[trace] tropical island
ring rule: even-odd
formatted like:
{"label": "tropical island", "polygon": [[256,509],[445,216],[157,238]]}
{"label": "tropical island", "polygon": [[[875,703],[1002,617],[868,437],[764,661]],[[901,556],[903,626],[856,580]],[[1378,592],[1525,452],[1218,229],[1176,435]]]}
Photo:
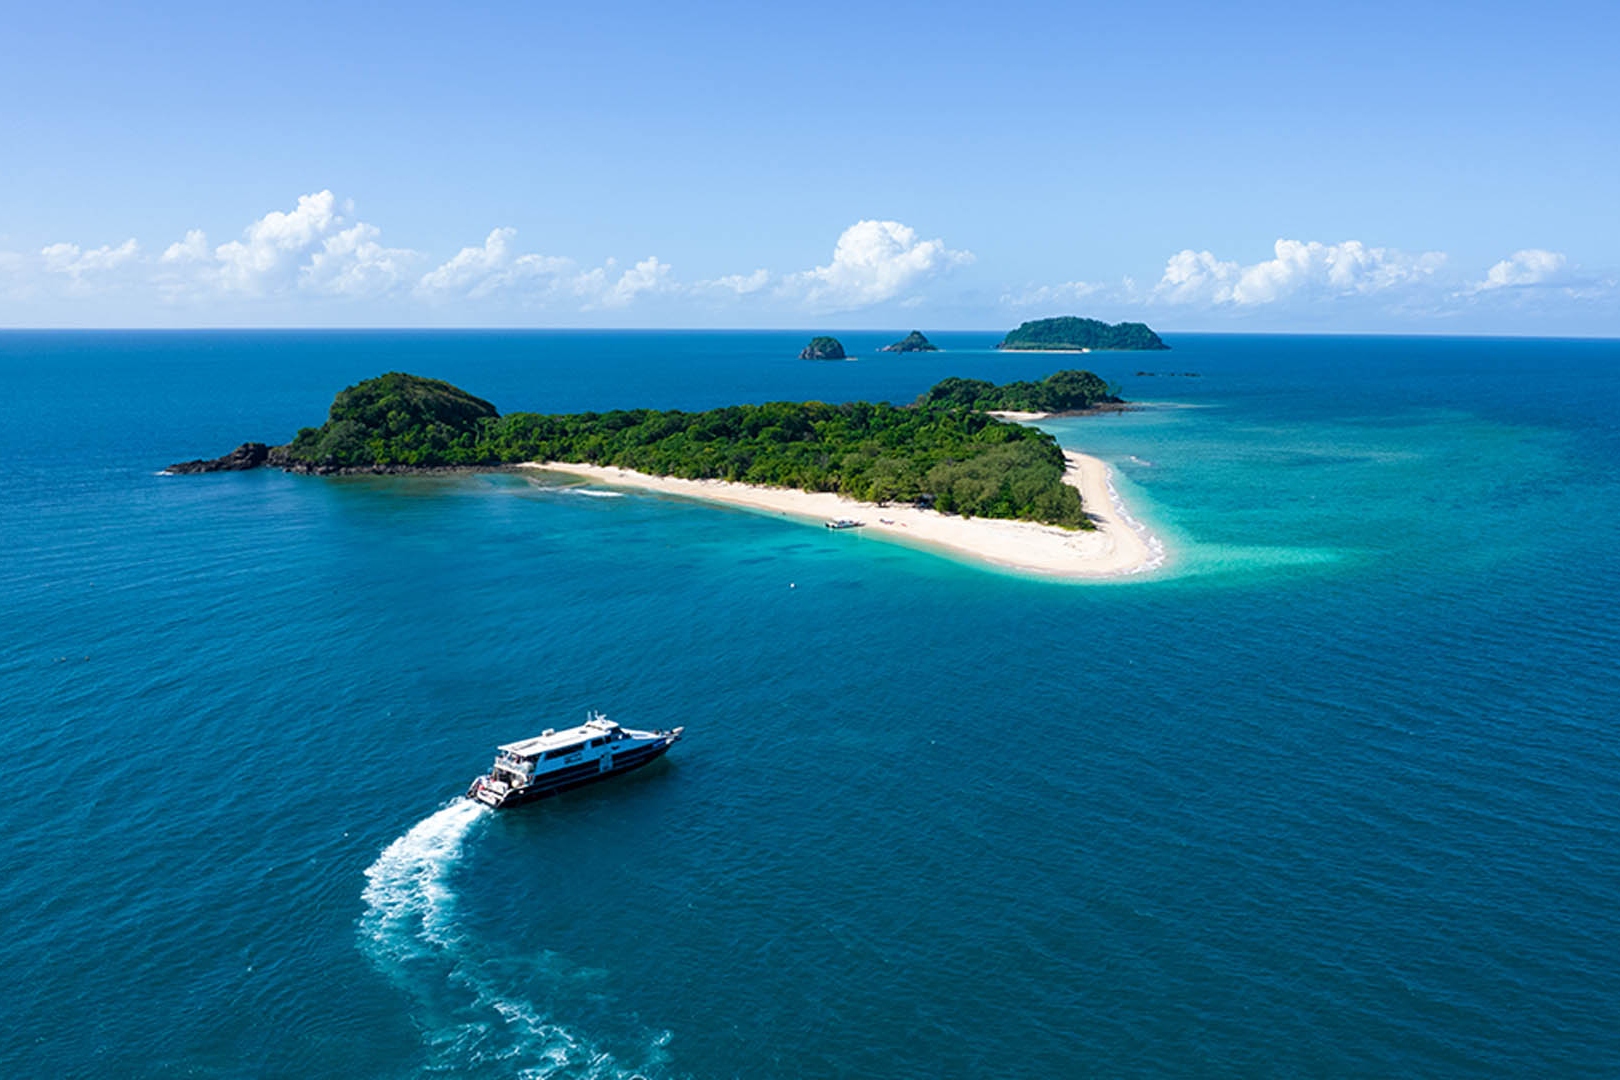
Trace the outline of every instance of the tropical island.
{"label": "tropical island", "polygon": [[1169,348],[1156,333],[1143,323],[1125,322],[1110,324],[1094,319],[1066,316],[1025,322],[1007,334],[995,348],[1005,350],[1044,351],[1144,350],[1164,350]]}
{"label": "tropical island", "polygon": [[899,353],[914,352],[933,352],[940,351],[919,331],[913,330],[902,340],[880,348],[878,351]]}
{"label": "tropical island", "polygon": [[1048,432],[988,415],[985,404],[1033,411],[1080,408],[1112,397],[1107,384],[1090,372],[1063,371],[1041,381],[1001,385],[948,378],[910,404],[787,402],[732,406],[698,412],[641,409],[569,414],[500,413],[492,404],[443,381],[394,372],[348,387],[336,396],[323,426],[304,428],[285,446],[246,444],[221,458],[171,465],[170,473],[229,471],[266,466],[313,474],[394,473],[531,466],[620,484],[814,518],[878,517],[871,529],[1029,569],[1083,575],[1139,567],[1147,549],[1113,507],[1101,462],[1062,449]]}
{"label": "tropical island", "polygon": [[1118,395],[1118,388],[1089,371],[1065,369],[1038,382],[1020,381],[998,385],[982,380],[952,377],[942,380],[919,398],[919,404],[961,407],[993,414],[1014,414],[1026,418],[1085,413],[1106,406],[1122,406],[1126,404]]}
{"label": "tropical island", "polygon": [[799,359],[818,360],[842,360],[847,359],[843,346],[836,338],[829,336],[817,336],[812,338],[808,345],[799,353]]}

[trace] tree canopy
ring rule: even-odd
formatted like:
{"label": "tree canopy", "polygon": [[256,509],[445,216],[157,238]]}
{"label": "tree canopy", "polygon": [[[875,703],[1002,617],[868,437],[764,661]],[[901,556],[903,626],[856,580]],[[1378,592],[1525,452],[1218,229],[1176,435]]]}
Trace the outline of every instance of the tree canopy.
{"label": "tree canopy", "polygon": [[1108,384],[1092,372],[1080,370],[1065,370],[1053,374],[1038,382],[1021,381],[998,385],[981,380],[952,377],[941,381],[918,399],[918,405],[942,405],[981,410],[1044,412],[1063,412],[1087,409],[1101,403],[1116,403],[1120,401]]}
{"label": "tree canopy", "polygon": [[1123,322],[1116,324],[1108,324],[1095,319],[1066,316],[1024,322],[1016,329],[1009,332],[996,348],[1011,350],[1072,350],[1087,349],[1110,350],[1163,350],[1169,347],[1144,323]]}

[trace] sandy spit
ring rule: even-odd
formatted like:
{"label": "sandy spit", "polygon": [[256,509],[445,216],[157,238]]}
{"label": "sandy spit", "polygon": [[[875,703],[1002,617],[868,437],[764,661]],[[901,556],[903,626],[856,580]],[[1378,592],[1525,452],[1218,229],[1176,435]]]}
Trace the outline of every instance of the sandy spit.
{"label": "sandy spit", "polygon": [[1064,480],[1080,490],[1086,510],[1098,526],[1095,531],[1083,532],[1027,522],[956,516],[899,503],[885,506],[846,499],[833,493],[816,493],[714,480],[694,480],[648,475],[616,467],[569,463],[526,463],[523,467],[585,477],[601,484],[737,506],[821,525],[828,520],[853,519],[865,524],[850,532],[948,552],[1000,567],[1051,577],[1080,579],[1118,576],[1153,569],[1163,563],[1163,548],[1130,518],[1110,486],[1106,463],[1075,451],[1064,451],[1068,464]]}

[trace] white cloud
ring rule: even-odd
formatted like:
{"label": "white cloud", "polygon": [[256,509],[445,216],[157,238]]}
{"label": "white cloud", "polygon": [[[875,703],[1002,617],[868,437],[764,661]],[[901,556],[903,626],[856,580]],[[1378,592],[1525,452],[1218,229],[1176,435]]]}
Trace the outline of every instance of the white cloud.
{"label": "white cloud", "polygon": [[168,264],[200,263],[209,259],[209,251],[205,232],[199,228],[187,231],[184,239],[170,244],[161,257],[161,262]]}
{"label": "white cloud", "polygon": [[610,276],[615,263],[610,259],[605,266],[580,275],[574,281],[574,293],[584,299],[586,308],[603,307],[624,307],[631,303],[638,295],[663,291],[670,287],[669,274],[671,268],[653,256],[640,261],[614,279]]}
{"label": "white cloud", "polygon": [[380,229],[362,222],[324,238],[320,249],[311,253],[308,262],[300,271],[300,285],[333,294],[352,296],[376,295],[391,291],[406,278],[420,258],[417,253],[406,249],[385,248],[379,243]]}
{"label": "white cloud", "polygon": [[1541,249],[1523,249],[1492,266],[1487,273],[1485,279],[1475,284],[1473,291],[1478,292],[1513,287],[1519,287],[1543,284],[1559,276],[1568,262],[1563,254]]}
{"label": "white cloud", "polygon": [[420,256],[411,250],[382,247],[377,227],[361,222],[350,224],[338,211],[336,198],[329,189],[300,197],[291,212],[271,211],[248,226],[243,239],[218,245],[210,263],[203,254],[207,242],[200,230],[189,231],[184,241],[170,246],[164,253],[164,262],[207,266],[202,279],[226,292],[260,295],[298,288],[340,295],[372,295],[392,290]]}
{"label": "white cloud", "polygon": [[43,267],[47,272],[65,274],[77,282],[89,275],[105,274],[130,264],[139,257],[139,244],[132,238],[115,247],[108,245],[84,251],[78,245],[66,242],[49,245],[41,250]]}
{"label": "white cloud", "polygon": [[303,259],[339,221],[332,192],[325,190],[314,194],[300,196],[292,212],[271,211],[247,227],[244,240],[222,244],[215,251],[219,283],[228,291],[259,293],[292,283]]}
{"label": "white cloud", "polygon": [[620,272],[613,258],[591,270],[580,270],[572,258],[516,253],[513,246],[516,230],[509,227],[492,229],[481,246],[467,246],[439,267],[423,275],[416,286],[418,294],[437,299],[479,299],[504,295],[534,305],[572,299],[584,310],[626,307],[641,295],[674,290],[670,266],[651,256]]}
{"label": "white cloud", "polygon": [[834,311],[867,306],[894,299],[935,274],[972,261],[972,253],[947,249],[941,239],[918,241],[916,230],[896,221],[862,220],[846,229],[838,239],[830,264],[788,276],[778,291],[799,298],[811,309]]}
{"label": "white cloud", "polygon": [[456,293],[471,296],[480,296],[499,288],[509,280],[513,259],[509,244],[516,234],[513,228],[498,228],[491,231],[481,247],[464,247],[448,261],[423,276],[417,284],[418,291],[440,294]]}
{"label": "white cloud", "polygon": [[1280,239],[1274,245],[1274,258],[1245,266],[1237,262],[1218,259],[1212,252],[1186,249],[1170,257],[1153,297],[1170,303],[1248,306],[1270,304],[1302,294],[1313,297],[1367,295],[1430,279],[1444,265],[1445,255],[1436,251],[1413,256],[1390,248],[1371,248],[1355,240],[1333,244]]}
{"label": "white cloud", "polygon": [[744,296],[758,292],[766,287],[772,278],[766,269],[761,268],[748,275],[735,274],[698,282],[694,288],[698,290],[708,290],[731,293],[737,296]]}

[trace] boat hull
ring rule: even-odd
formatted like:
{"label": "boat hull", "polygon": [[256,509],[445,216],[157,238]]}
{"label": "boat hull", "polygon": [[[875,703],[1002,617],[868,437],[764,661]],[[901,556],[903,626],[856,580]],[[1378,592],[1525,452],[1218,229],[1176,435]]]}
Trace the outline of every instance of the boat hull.
{"label": "boat hull", "polygon": [[616,755],[611,767],[605,770],[601,769],[599,760],[594,759],[538,778],[524,788],[511,790],[492,803],[478,797],[478,784],[469,791],[468,797],[502,810],[541,800],[561,793],[625,774],[650,764],[667,753],[672,744],[672,740],[661,740],[647,746]]}

